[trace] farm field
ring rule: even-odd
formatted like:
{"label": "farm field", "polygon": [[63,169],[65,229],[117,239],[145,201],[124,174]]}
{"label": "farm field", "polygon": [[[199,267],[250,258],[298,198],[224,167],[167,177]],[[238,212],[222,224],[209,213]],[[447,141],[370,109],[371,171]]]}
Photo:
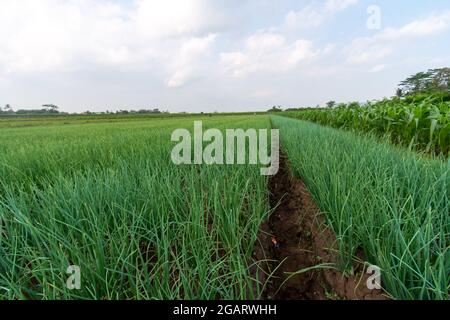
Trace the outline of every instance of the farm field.
{"label": "farm field", "polygon": [[[277,209],[279,203],[270,201],[271,189],[269,178],[260,175],[259,165],[173,165],[170,156],[173,145],[169,137],[176,128],[192,129],[194,120],[202,120],[206,128],[279,129],[282,148],[293,175],[304,182],[336,237],[340,263],[335,265],[323,264],[297,270],[303,274],[321,268],[334,268],[349,276],[355,273],[354,264],[356,256],[362,252],[365,262],[381,267],[385,296],[396,299],[449,299],[450,279],[450,179],[448,163],[381,142],[377,139],[281,116],[248,114],[244,115],[226,115],[146,118],[109,121],[93,117],[89,120],[35,119],[26,127],[27,119],[12,120],[0,125],[0,299],[251,299],[268,298],[267,287],[285,283],[272,277],[281,261],[271,261],[272,268],[261,280],[253,270],[264,262],[254,257],[254,249],[260,245],[260,227]],[[66,286],[68,265],[81,266],[83,286],[81,290],[69,290]]]}
{"label": "farm field", "polygon": [[418,152],[444,156],[448,156],[450,151],[450,100],[439,95],[419,95],[405,99],[394,98],[373,102],[362,105],[358,103],[340,104],[336,107],[327,109],[309,108],[301,110],[285,112],[284,115],[291,117],[341,129],[352,130],[357,132],[368,133]]}
{"label": "farm field", "polygon": [[[265,181],[256,166],[174,166],[170,159],[171,144],[170,135],[175,128],[193,126],[190,119],[159,119],[159,120],[103,124],[62,126],[57,124],[27,128],[1,129],[0,158],[0,215],[2,223],[0,245],[0,299],[234,299],[257,298],[260,290],[250,291],[251,279],[247,268],[259,226],[269,211],[266,201],[267,191]],[[204,118],[206,126],[221,127],[265,128],[269,126],[268,116],[251,117],[231,116],[212,119]],[[77,265],[81,267],[83,287],[79,292],[66,289],[67,265]]]}
{"label": "farm field", "polygon": [[[178,113],[172,114],[161,113],[159,114],[141,114],[137,113],[121,114],[110,114],[75,115],[7,115],[0,116],[0,128],[15,128],[41,126],[66,125],[87,124],[106,123],[147,121],[151,120],[166,119],[203,118],[216,116],[220,116],[215,113],[197,114]],[[241,113],[220,113],[221,116],[228,115],[243,115],[264,115],[264,112],[243,112]]]}
{"label": "farm field", "polygon": [[430,160],[386,143],[380,143],[375,137],[362,137],[352,133],[324,127],[307,122],[276,116],[271,119],[275,127],[280,128],[281,142],[285,149],[294,173],[305,181],[336,235],[344,269],[351,267],[351,261],[358,250],[363,250],[366,261],[382,268],[384,286],[394,298],[409,299],[448,299],[450,286],[450,245],[449,241],[450,229],[450,168],[447,163],[439,160]]}

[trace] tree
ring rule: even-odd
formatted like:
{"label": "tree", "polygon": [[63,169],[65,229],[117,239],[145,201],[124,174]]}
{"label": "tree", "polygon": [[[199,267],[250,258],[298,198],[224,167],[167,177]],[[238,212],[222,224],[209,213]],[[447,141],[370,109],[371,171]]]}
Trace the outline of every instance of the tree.
{"label": "tree", "polygon": [[336,102],[334,101],[330,101],[326,103],[327,108],[331,109],[332,108],[336,105]]}
{"label": "tree", "polygon": [[59,107],[53,104],[45,104],[44,103],[43,108],[47,109],[48,112],[54,113],[58,113],[58,111]]}
{"label": "tree", "polygon": [[282,106],[274,106],[269,110],[267,111],[270,112],[279,112],[283,111],[281,107]]}
{"label": "tree", "polygon": [[11,106],[9,105],[11,104],[6,104],[4,108],[4,111],[7,112],[13,112],[13,110]]}
{"label": "tree", "polygon": [[432,69],[431,72],[433,76],[431,83],[431,88],[440,91],[449,91],[450,85],[450,68],[443,68],[439,69]]}
{"label": "tree", "polygon": [[441,68],[439,69],[430,69],[425,72],[420,72],[407,78],[399,84],[399,88],[397,90],[397,96],[406,96],[415,94],[420,93],[432,93],[441,92],[450,93],[450,68]]}

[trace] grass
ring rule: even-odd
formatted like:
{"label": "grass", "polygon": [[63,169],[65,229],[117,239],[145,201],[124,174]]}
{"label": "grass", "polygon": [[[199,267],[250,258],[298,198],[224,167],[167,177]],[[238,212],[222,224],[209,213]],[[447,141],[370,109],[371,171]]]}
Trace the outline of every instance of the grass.
{"label": "grass", "polygon": [[245,116],[264,115],[264,112],[243,112],[241,113],[201,113],[197,114],[191,113],[174,113],[170,114],[166,113],[154,114],[141,114],[137,113],[119,114],[98,114],[82,115],[72,114],[68,115],[64,114],[44,115],[19,115],[15,114],[7,115],[0,113],[0,128],[16,128],[42,126],[59,126],[76,125],[97,124],[106,123],[115,124],[127,122],[156,121],[167,119],[177,119],[196,118],[213,119],[225,116]]}
{"label": "grass", "polygon": [[[1,129],[0,134],[0,221],[0,299],[234,299],[257,298],[260,293],[249,290],[254,282],[247,268],[260,223],[268,213],[266,179],[260,175],[258,166],[174,166],[170,160],[171,143],[170,136],[173,129],[183,127],[192,129],[193,119],[160,119],[145,122],[103,123],[64,126],[56,124],[44,127]],[[219,127],[268,128],[268,118],[263,116],[231,116],[212,119],[205,117],[205,126]],[[69,265],[81,266],[82,289],[71,291],[66,288],[66,270]]]}
{"label": "grass", "polygon": [[311,191],[320,208],[325,212],[329,222],[337,236],[343,263],[342,268],[350,268],[352,258],[358,249],[362,249],[368,262],[381,267],[383,285],[393,297],[401,299],[448,299],[450,290],[450,163],[425,158],[388,144],[381,143],[375,138],[358,136],[351,132],[342,131],[298,120],[272,115],[272,122],[280,131],[282,142],[295,173],[303,179]]}

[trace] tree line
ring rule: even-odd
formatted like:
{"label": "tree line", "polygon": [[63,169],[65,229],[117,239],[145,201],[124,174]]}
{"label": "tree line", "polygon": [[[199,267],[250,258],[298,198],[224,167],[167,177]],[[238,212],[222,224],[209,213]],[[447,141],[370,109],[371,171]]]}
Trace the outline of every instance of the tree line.
{"label": "tree line", "polygon": [[[0,106],[0,115],[68,115],[69,113],[60,111],[60,109],[57,105],[51,104],[45,104],[39,109],[21,109],[15,110],[10,104],[6,104],[3,108]],[[151,109],[127,110],[110,111],[102,112],[95,112],[87,111],[80,113],[70,113],[75,115],[84,115],[107,114],[119,114],[123,115],[128,114],[158,114],[169,113],[169,111],[162,111],[157,108]]]}
{"label": "tree line", "polygon": [[428,71],[422,72],[417,73],[409,77],[400,83],[396,93],[396,97],[405,97],[418,94],[437,94],[450,95],[450,68],[446,67],[447,68],[433,69],[429,69]]}
{"label": "tree line", "polygon": [[[430,69],[427,71],[419,72],[406,78],[405,80],[401,81],[396,90],[395,97],[399,99],[404,99],[407,101],[420,101],[431,96],[434,98],[444,101],[450,101],[450,67],[443,67],[445,68]],[[359,102],[353,102],[349,104],[339,104],[334,101],[328,101],[325,106],[326,108],[331,109],[340,106],[350,106],[350,107],[359,105]],[[314,108],[289,108],[283,111],[291,111],[322,108],[318,105]],[[280,112],[284,110],[281,106],[274,106],[267,112]]]}

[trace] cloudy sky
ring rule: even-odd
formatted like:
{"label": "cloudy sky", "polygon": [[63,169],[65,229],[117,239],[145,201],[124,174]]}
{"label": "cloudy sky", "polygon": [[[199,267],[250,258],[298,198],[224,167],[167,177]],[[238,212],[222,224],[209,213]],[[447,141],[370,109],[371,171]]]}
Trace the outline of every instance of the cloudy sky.
{"label": "cloudy sky", "polygon": [[345,101],[375,99],[393,95],[397,83],[412,73],[434,67],[450,66],[450,4],[448,0],[422,1],[400,0],[316,0],[49,0],[0,0],[0,105],[10,104],[15,108],[36,108],[45,103],[53,103],[70,112],[115,110],[123,108],[159,108],[172,111],[231,111],[264,110],[273,105],[288,107],[323,104],[328,100]]}

